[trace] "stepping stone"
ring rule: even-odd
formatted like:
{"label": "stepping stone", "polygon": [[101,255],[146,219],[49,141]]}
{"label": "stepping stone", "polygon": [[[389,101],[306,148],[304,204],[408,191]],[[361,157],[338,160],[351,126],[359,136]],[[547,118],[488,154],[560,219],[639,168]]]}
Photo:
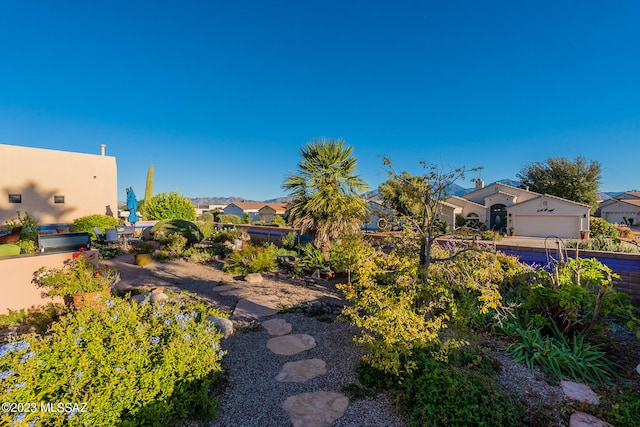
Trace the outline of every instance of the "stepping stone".
{"label": "stepping stone", "polygon": [[320,359],[315,358],[312,359],[286,363],[283,367],[281,372],[275,377],[276,381],[281,382],[301,382],[309,380],[315,377],[326,373],[326,363]]}
{"label": "stepping stone", "polygon": [[220,292],[219,294],[222,296],[234,296],[240,298],[250,295],[251,292],[249,290],[241,288],[234,288],[236,289],[231,289],[227,291]]}
{"label": "stepping stone", "polygon": [[319,391],[321,392],[305,393],[292,396],[286,399],[282,406],[289,416],[291,420],[293,427],[326,427],[344,415],[344,413],[349,403],[349,398],[340,393]]}
{"label": "stepping stone", "polygon": [[599,405],[599,399],[589,386],[584,384],[567,381],[562,380],[560,384],[563,390],[564,396],[570,399],[581,402],[595,405]]}
{"label": "stepping stone", "polygon": [[259,273],[250,273],[245,276],[244,280],[249,283],[261,283],[263,280],[263,278],[261,274]]}
{"label": "stepping stone", "polygon": [[614,426],[595,417],[591,415],[581,412],[577,412],[572,414],[570,418],[569,427],[614,427]]}
{"label": "stepping stone", "polygon": [[286,335],[269,339],[267,342],[267,347],[273,352],[280,355],[293,355],[310,349],[316,346],[315,340],[312,336],[305,334],[294,334],[292,335]]}
{"label": "stepping stone", "polygon": [[270,306],[270,302],[265,301],[255,302],[251,300],[247,299],[240,299],[234,310],[233,315],[236,317],[242,318],[257,319],[261,317],[271,316],[278,313],[278,309]]}
{"label": "stepping stone", "polygon": [[267,331],[270,335],[279,336],[289,334],[292,330],[292,325],[283,319],[271,319],[263,322],[262,321],[262,325]]}

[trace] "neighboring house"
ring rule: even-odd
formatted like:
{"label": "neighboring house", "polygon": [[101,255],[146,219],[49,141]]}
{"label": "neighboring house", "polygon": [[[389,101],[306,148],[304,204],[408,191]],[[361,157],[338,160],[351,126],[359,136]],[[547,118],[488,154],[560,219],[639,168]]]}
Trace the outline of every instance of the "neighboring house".
{"label": "neighboring house", "polygon": [[101,143],[101,155],[88,154],[0,144],[0,225],[17,216],[16,211],[27,212],[37,220],[40,225],[57,224],[68,224],[80,217],[95,214],[117,215],[117,169],[115,156],[105,156],[105,145]]}
{"label": "neighboring house", "polygon": [[553,196],[545,195],[511,186],[498,182],[485,186],[479,179],[474,190],[462,196],[453,196],[446,199],[441,205],[440,218],[448,222],[451,228],[455,228],[455,215],[460,214],[468,220],[484,225],[487,229],[499,231],[514,228],[517,235],[522,236],[537,237],[556,236],[566,238],[581,238],[581,231],[589,230],[589,206]]}
{"label": "neighboring house", "polygon": [[370,212],[368,221],[362,225],[361,230],[368,231],[374,231],[390,229],[393,225],[392,223],[394,220],[392,211],[388,208],[384,206],[382,201],[378,200],[368,200],[367,202]]}
{"label": "neighboring house", "polygon": [[258,211],[259,220],[266,224],[270,224],[272,222],[276,215],[284,216],[287,207],[287,203],[272,203],[263,205]]}
{"label": "neighboring house", "polygon": [[635,224],[640,224],[640,192],[627,192],[608,200],[604,201],[600,204],[599,211],[599,216],[608,222],[615,224],[619,224],[630,223],[630,225]]}
{"label": "neighboring house", "polygon": [[265,203],[259,202],[233,202],[225,207],[223,210],[223,214],[228,214],[235,215],[242,219],[245,213],[251,218],[252,222],[259,220],[259,209],[266,205]]}
{"label": "neighboring house", "polygon": [[213,212],[217,211],[222,212],[223,210],[227,205],[220,204],[216,204],[214,205],[207,205],[207,207],[203,207],[197,206],[196,209],[196,215],[199,216],[206,212]]}

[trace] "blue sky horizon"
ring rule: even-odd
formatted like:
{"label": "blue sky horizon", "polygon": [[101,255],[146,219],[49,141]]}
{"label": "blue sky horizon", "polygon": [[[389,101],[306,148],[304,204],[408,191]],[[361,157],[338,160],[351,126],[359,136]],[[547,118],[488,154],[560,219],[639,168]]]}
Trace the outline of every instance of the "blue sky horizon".
{"label": "blue sky horizon", "polygon": [[[387,178],[381,156],[392,158],[395,168],[419,174],[421,160],[447,168],[483,166],[482,171],[468,176],[490,182],[515,176],[529,162],[543,162],[549,157],[584,158],[602,163],[601,192],[624,191],[640,187],[636,164],[640,154],[640,3],[627,0],[613,3],[544,1],[527,4],[508,2],[357,1],[189,2],[40,2],[0,2],[0,59],[0,143],[99,154],[101,143],[118,162],[118,200],[125,200],[125,189],[132,185],[139,198],[143,195],[148,165],[155,165],[154,193],[176,191],[189,197],[234,196],[260,201],[287,195],[280,187],[288,172],[295,172],[301,146],[320,138],[341,138],[354,148],[359,173],[373,189]],[[468,179],[459,185],[474,186]]]}

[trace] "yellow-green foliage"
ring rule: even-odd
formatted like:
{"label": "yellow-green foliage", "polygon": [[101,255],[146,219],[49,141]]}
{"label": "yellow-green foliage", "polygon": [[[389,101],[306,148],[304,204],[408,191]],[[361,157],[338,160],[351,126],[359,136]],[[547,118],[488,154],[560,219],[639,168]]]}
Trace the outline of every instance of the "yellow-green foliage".
{"label": "yellow-green foliage", "polygon": [[[463,334],[455,334],[465,328],[473,317],[500,306],[501,302],[500,285],[506,279],[513,277],[521,270],[514,261],[503,255],[473,251],[463,253],[449,261],[431,263],[429,283],[421,283],[415,255],[397,251],[385,254],[363,242],[354,252],[353,267],[357,279],[352,286],[341,285],[346,297],[353,304],[345,308],[344,314],[364,331],[356,340],[370,351],[365,360],[374,367],[394,375],[409,373],[416,367],[410,356],[413,350],[427,347],[434,348],[436,352],[446,352],[446,347],[455,347],[457,342],[463,340]],[[435,247],[433,255],[438,258],[444,258],[452,253]],[[447,334],[446,342],[442,336],[443,330],[454,327],[454,332]]]}

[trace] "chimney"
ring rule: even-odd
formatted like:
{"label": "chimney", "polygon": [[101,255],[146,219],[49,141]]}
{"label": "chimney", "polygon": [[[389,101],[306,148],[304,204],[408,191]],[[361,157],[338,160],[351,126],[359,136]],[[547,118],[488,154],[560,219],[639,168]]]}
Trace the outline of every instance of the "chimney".
{"label": "chimney", "polygon": [[100,144],[101,152],[101,156],[105,156],[105,154],[106,144]]}
{"label": "chimney", "polygon": [[478,178],[476,181],[476,189],[479,189],[484,188],[484,181],[482,179]]}

